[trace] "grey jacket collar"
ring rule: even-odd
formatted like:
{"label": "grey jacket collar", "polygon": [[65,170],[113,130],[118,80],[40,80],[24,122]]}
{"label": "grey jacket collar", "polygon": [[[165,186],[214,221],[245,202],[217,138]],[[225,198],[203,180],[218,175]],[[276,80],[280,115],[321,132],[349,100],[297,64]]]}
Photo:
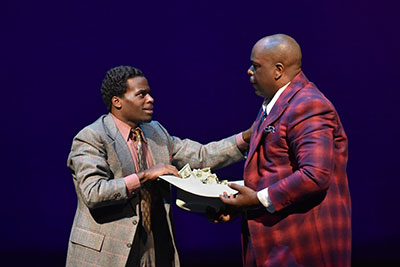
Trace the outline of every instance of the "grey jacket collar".
{"label": "grey jacket collar", "polygon": [[129,149],[126,141],[121,134],[118,129],[111,115],[112,114],[108,114],[103,117],[103,123],[105,131],[110,140],[110,144],[112,145],[121,165],[123,175],[126,176],[136,172],[133,159]]}

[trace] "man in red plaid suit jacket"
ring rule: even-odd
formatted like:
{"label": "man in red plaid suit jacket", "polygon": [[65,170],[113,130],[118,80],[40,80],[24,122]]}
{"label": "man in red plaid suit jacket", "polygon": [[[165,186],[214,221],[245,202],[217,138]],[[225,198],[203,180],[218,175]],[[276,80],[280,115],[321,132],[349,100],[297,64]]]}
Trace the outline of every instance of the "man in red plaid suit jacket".
{"label": "man in red plaid suit jacket", "polygon": [[301,50],[296,41],[287,35],[278,34],[263,38],[256,43],[252,50],[251,59],[252,64],[248,72],[257,94],[266,99],[255,122],[250,142],[250,148],[245,166],[244,175],[245,186],[230,185],[240,192],[235,196],[221,195],[221,200],[228,205],[228,209],[218,219],[227,221],[240,211],[243,216],[242,240],[243,244],[243,261],[245,266],[351,266],[351,203],[346,172],[347,156],[347,138],[337,113],[333,105],[306,77],[301,70]]}

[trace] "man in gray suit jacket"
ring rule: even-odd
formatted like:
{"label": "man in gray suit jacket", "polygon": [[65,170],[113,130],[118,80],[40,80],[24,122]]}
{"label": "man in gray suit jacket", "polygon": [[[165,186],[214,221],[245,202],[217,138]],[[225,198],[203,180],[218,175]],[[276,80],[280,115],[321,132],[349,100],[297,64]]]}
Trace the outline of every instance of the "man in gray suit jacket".
{"label": "man in gray suit jacket", "polygon": [[[152,119],[154,99],[150,95],[150,89],[147,81],[140,70],[125,65],[109,70],[104,78],[101,91],[103,99],[110,113],[102,116],[96,121],[82,130],[75,136],[68,159],[68,166],[71,170],[78,200],[78,204],[69,240],[67,260],[66,266],[179,266],[179,257],[176,249],[170,205],[170,185],[156,178],[161,175],[170,174],[178,176],[177,169],[188,163],[195,168],[210,167],[214,169],[221,168],[243,159],[243,152],[251,134],[250,129],[238,135],[204,145],[187,139],[183,140],[169,135],[165,128]],[[151,197],[146,200],[145,192],[150,192]],[[150,216],[146,216],[146,204],[150,211]],[[149,227],[143,224],[147,220]]]}

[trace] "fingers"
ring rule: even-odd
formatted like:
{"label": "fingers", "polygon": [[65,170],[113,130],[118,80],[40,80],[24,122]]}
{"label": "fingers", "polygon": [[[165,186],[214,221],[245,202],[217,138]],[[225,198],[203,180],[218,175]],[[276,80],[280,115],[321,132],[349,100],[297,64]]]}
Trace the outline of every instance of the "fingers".
{"label": "fingers", "polygon": [[231,220],[231,216],[229,214],[227,215],[221,214],[219,218],[214,220],[213,222],[216,223],[223,222],[227,222]]}
{"label": "fingers", "polygon": [[221,195],[220,197],[219,197],[221,201],[225,204],[229,205],[230,204],[230,200],[226,198]]}
{"label": "fingers", "polygon": [[211,222],[216,223],[223,222],[227,222],[231,220],[231,215],[226,211],[220,212],[222,211],[217,212],[214,208],[210,207],[207,207],[206,210],[206,218]]}
{"label": "fingers", "polygon": [[152,168],[156,173],[157,177],[161,175],[171,175],[178,176],[178,170],[173,166],[168,164],[162,163],[160,163],[156,165]]}
{"label": "fingers", "polygon": [[166,167],[168,171],[167,175],[168,174],[173,175],[179,177],[180,177],[178,173],[178,171],[175,166],[169,165],[166,164]]}
{"label": "fingers", "polygon": [[227,185],[231,188],[240,192],[246,187],[244,186],[242,186],[234,183],[230,183]]}
{"label": "fingers", "polygon": [[224,203],[230,205],[231,205],[235,202],[234,201],[233,195],[229,196],[228,195],[225,191],[224,194],[219,196],[220,200]]}

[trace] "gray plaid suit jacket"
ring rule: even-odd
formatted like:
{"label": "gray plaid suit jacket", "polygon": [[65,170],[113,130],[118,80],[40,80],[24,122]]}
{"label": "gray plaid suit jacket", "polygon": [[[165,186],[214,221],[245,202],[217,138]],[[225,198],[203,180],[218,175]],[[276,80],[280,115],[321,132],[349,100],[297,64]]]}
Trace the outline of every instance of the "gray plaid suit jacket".
{"label": "gray plaid suit jacket", "polygon": [[[139,201],[137,191],[132,196],[128,196],[124,180],[122,178],[135,172],[134,163],[127,145],[117,128],[110,114],[102,116],[96,121],[79,132],[73,140],[71,151],[69,155],[67,165],[71,170],[77,195],[78,203],[69,241],[66,266],[125,266],[139,221]],[[161,163],[174,164],[178,169],[188,162],[193,168],[210,167],[214,169],[223,167],[243,159],[243,156],[237,147],[234,136],[215,142],[203,145],[188,139],[183,140],[169,135],[167,131],[158,122],[154,121],[142,124],[142,127],[154,164]],[[171,266],[179,266],[179,259],[175,244],[172,220],[170,209],[170,185],[165,183],[160,190],[163,200],[170,233],[174,247],[175,255]]]}

